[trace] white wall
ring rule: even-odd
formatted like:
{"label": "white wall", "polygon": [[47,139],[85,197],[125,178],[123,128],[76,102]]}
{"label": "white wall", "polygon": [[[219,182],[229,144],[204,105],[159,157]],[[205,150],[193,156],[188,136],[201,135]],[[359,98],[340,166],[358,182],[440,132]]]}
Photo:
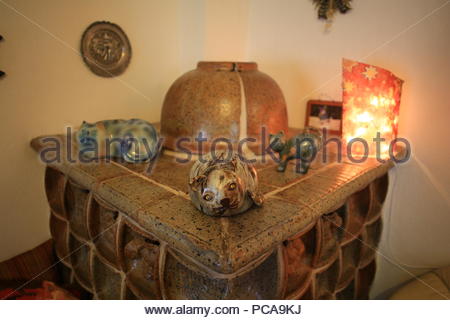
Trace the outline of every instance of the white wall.
{"label": "white wall", "polygon": [[[94,121],[109,118],[126,118],[137,117],[159,122],[161,105],[166,91],[174,79],[189,68],[193,68],[202,54],[202,1],[190,1],[166,0],[162,1],[78,0],[50,1],[17,0],[6,1],[14,10],[0,3],[0,32],[5,39],[0,45],[0,69],[7,73],[7,77],[0,81],[0,100],[2,125],[0,127],[2,156],[0,160],[0,204],[0,261],[27,250],[49,238],[48,223],[48,210],[43,187],[44,168],[38,161],[37,156],[29,146],[29,141],[34,137],[45,134],[63,132],[65,125],[79,125],[82,120]],[[120,25],[129,37],[132,47],[132,58],[129,67],[124,74],[117,78],[107,79],[96,76],[86,67],[78,54],[79,43],[82,33],[89,24],[99,20],[111,21]]]}
{"label": "white wall", "polygon": [[[385,225],[380,251],[388,260],[381,258],[373,293],[374,297],[427,268],[395,267],[398,262],[412,266],[429,267],[450,264],[449,245],[450,209],[450,171],[447,165],[450,149],[445,139],[449,132],[447,122],[450,118],[450,94],[448,88],[450,81],[450,4],[427,16],[448,1],[442,0],[356,0],[352,11],[345,15],[338,14],[330,28],[326,32],[325,24],[317,20],[313,5],[307,0],[183,0],[123,1],[89,0],[42,1],[8,0],[9,4],[43,28],[38,27],[25,18],[0,3],[0,31],[7,40],[0,44],[0,68],[8,73],[8,77],[0,81],[0,104],[4,122],[0,129],[5,140],[2,144],[0,199],[3,209],[0,215],[0,261],[30,248],[48,238],[48,210],[43,189],[43,169],[28,146],[29,140],[38,135],[62,131],[64,125],[115,117],[141,117],[155,122],[159,119],[162,100],[168,87],[177,76],[194,67],[197,60],[253,60],[259,63],[260,69],[276,79],[284,91],[288,105],[290,126],[303,126],[306,100],[313,98],[341,100],[340,77],[342,56],[386,67],[405,80],[400,116],[400,135],[410,139],[414,153],[414,160],[391,171],[391,188],[384,211]],[[119,24],[129,36],[133,49],[132,61],[126,72],[116,79],[105,79],[96,76],[89,71],[76,53],[81,35],[87,25],[96,20],[108,20]]]}

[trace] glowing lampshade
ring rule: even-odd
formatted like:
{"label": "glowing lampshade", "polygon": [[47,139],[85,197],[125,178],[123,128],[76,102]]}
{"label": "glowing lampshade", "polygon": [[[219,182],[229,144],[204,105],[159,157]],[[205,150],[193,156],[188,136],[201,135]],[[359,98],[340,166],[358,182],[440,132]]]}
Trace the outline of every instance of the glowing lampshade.
{"label": "glowing lampshade", "polygon": [[[353,155],[364,155],[365,151],[372,157],[377,155],[377,148],[380,156],[385,157],[389,154],[390,148],[393,153],[391,142],[397,137],[398,125],[398,119],[402,84],[404,81],[398,78],[389,71],[375,66],[344,59],[343,62],[343,137],[345,148],[349,147]],[[377,138],[377,132],[384,141],[376,143],[373,138]],[[367,143],[366,147],[361,139],[364,139]]]}

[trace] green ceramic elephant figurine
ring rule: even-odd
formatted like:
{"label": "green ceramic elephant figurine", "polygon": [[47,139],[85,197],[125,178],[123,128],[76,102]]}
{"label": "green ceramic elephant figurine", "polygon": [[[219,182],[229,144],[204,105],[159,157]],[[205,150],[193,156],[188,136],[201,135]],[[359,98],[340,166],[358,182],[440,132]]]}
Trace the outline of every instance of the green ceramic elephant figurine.
{"label": "green ceramic elephant figurine", "polygon": [[283,130],[276,134],[270,134],[269,139],[271,149],[279,154],[279,164],[276,171],[283,172],[286,170],[287,165],[290,160],[297,159],[296,168],[296,172],[304,174],[308,172],[311,161],[313,160],[317,153],[322,147],[322,143],[323,137],[322,133],[319,129],[311,127],[306,127],[303,132],[286,141]]}

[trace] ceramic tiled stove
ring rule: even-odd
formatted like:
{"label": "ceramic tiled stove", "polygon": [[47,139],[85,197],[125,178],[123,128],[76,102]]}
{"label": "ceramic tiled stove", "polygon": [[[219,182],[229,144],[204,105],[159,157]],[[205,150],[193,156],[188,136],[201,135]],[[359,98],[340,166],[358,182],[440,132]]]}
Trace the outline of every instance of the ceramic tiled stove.
{"label": "ceramic tiled stove", "polygon": [[[187,179],[191,164],[178,164],[171,155],[163,154],[158,160],[150,175],[146,175],[146,165],[132,165],[113,162],[92,164],[67,163],[46,166],[45,186],[51,211],[51,232],[55,241],[56,253],[64,265],[68,281],[79,284],[99,299],[337,299],[368,298],[368,293],[375,274],[375,251],[381,232],[380,210],[387,193],[388,183],[387,172],[393,163],[381,164],[372,160],[357,165],[346,161],[321,163],[320,155],[307,175],[296,174],[293,165],[283,173],[277,172],[273,163],[256,164],[262,190],[266,198],[263,206],[233,217],[218,218],[206,216],[194,208],[187,194]],[[37,151],[43,147],[39,139],[35,139],[31,144]]]}

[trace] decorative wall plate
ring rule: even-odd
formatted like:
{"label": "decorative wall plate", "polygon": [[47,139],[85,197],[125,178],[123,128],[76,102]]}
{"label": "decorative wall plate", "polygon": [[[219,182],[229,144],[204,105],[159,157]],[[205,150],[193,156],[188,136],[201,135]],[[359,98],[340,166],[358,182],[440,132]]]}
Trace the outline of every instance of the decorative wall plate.
{"label": "decorative wall plate", "polygon": [[104,21],[99,21],[91,24],[85,31],[82,36],[80,50],[84,61],[91,71],[100,76],[105,77],[112,77],[117,76],[123,73],[129,64],[131,57],[131,46],[127,37],[123,30],[116,24]]}

